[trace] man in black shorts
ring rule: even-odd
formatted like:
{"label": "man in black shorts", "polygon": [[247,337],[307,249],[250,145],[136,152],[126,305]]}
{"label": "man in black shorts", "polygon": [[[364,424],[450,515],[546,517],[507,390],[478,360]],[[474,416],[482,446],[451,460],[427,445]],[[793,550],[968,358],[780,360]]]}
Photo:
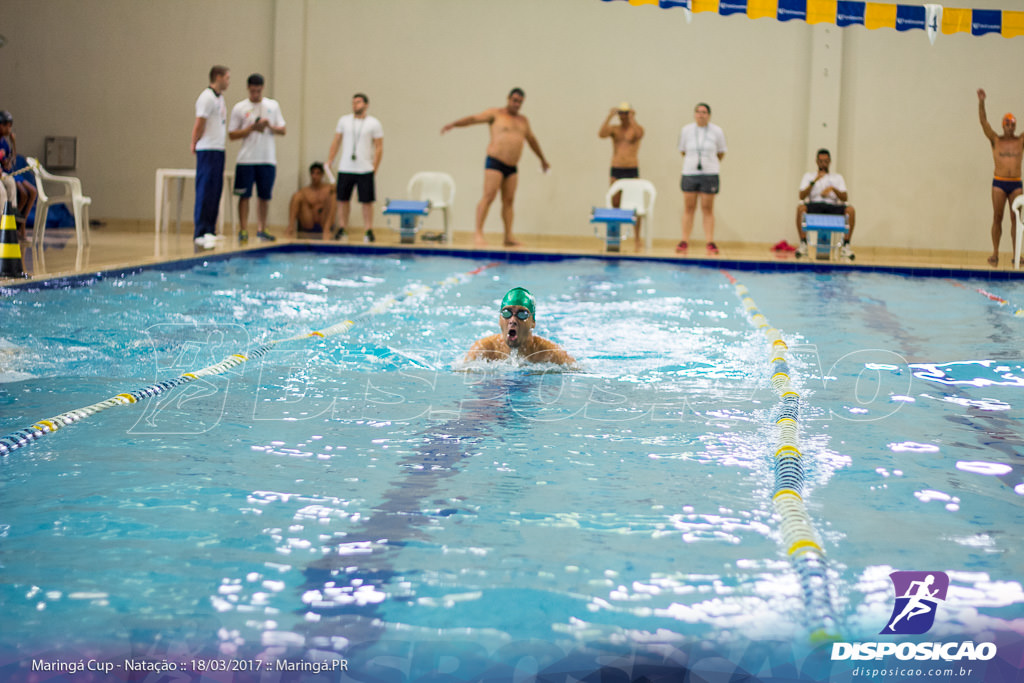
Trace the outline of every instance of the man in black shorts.
{"label": "man in black shorts", "polygon": [[844,178],[839,173],[830,173],[829,169],[831,160],[830,153],[828,149],[819,149],[816,156],[817,173],[805,173],[800,184],[799,197],[803,203],[797,206],[796,225],[799,236],[800,244],[794,255],[798,258],[806,257],[809,251],[803,226],[803,218],[806,213],[840,215],[846,215],[848,230],[843,243],[840,254],[844,260],[851,261],[855,258],[850,242],[853,235],[855,223],[855,209],[847,203],[848,194]]}
{"label": "man in black shorts", "polygon": [[[609,112],[598,133],[599,139],[611,138],[613,146],[609,185],[620,179],[636,179],[640,177],[638,166],[638,150],[645,131],[636,121],[635,112],[629,102],[623,102]],[[634,239],[636,250],[640,250],[640,235],[642,218],[638,216],[634,225]],[[612,206],[619,209],[621,200],[621,192],[617,192],[612,198]],[[613,119],[617,119],[618,123],[612,124]]]}
{"label": "man in black shorts", "polygon": [[328,169],[332,168],[336,157],[340,153],[336,188],[338,230],[334,239],[340,238],[347,228],[352,191],[356,188],[361,206],[366,231],[364,241],[372,243],[375,239],[372,229],[373,205],[375,198],[375,174],[381,162],[383,146],[383,133],[380,121],[367,113],[369,101],[365,94],[358,93],[353,96],[352,105],[353,113],[342,116],[338,121],[328,156]]}
{"label": "man in black shorts", "polygon": [[517,165],[522,153],[524,143],[528,144],[540,160],[542,170],[547,173],[549,166],[531,129],[527,118],[519,113],[526,95],[521,88],[513,88],[509,93],[506,107],[487,109],[479,114],[467,116],[445,125],[441,130],[442,135],[454,128],[486,123],[490,129],[490,140],[486,152],[483,195],[477,205],[474,241],[476,247],[486,247],[487,243],[484,237],[484,224],[490,207],[500,192],[502,220],[504,228],[504,247],[521,246],[513,234],[514,200],[518,183]]}

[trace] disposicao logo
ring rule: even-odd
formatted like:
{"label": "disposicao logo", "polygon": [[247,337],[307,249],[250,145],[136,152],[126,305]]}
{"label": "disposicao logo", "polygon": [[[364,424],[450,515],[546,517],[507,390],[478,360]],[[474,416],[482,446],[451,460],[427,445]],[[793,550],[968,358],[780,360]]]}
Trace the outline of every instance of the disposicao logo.
{"label": "disposicao logo", "polygon": [[895,588],[896,598],[892,613],[887,624],[879,634],[917,635],[925,633],[933,626],[939,602],[945,601],[949,585],[949,579],[946,573],[939,571],[897,571],[890,574],[890,578]]}
{"label": "disposicao logo", "polygon": [[[934,624],[939,603],[945,601],[949,585],[949,578],[946,573],[938,571],[897,571],[890,574],[896,597],[892,612],[880,634],[887,635],[919,635],[928,632]],[[967,642],[861,642],[855,643],[839,642],[833,643],[831,660],[879,660],[889,655],[901,660],[985,661],[994,658],[998,652],[994,643],[988,642],[977,643]]]}

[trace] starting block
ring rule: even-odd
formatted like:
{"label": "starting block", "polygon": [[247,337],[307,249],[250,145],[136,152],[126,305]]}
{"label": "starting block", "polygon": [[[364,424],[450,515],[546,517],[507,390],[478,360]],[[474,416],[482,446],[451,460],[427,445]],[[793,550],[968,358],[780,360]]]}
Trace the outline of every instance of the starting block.
{"label": "starting block", "polygon": [[622,224],[636,225],[636,219],[635,210],[608,208],[593,208],[590,222],[595,225],[595,234],[601,236],[597,224],[605,224],[605,230],[604,236],[607,251],[619,252],[623,236],[621,228]]}
{"label": "starting block", "polygon": [[388,199],[382,214],[387,215],[398,215],[400,219],[400,242],[406,244],[415,242],[415,237],[418,226],[418,220],[429,213],[430,201],[398,200]]}
{"label": "starting block", "polygon": [[848,231],[846,215],[818,214],[806,213],[803,219],[803,228],[805,232],[816,231],[816,239],[814,243],[815,255],[818,260],[837,259],[842,242],[834,239],[837,235],[841,237],[845,236]]}

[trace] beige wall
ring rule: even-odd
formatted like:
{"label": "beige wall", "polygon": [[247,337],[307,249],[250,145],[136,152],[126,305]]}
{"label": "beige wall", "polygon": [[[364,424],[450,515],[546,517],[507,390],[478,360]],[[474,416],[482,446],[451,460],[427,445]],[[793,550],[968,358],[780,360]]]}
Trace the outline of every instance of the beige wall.
{"label": "beige wall", "polygon": [[[589,236],[588,208],[603,201],[611,145],[595,136],[606,111],[623,98],[632,101],[647,132],[641,154],[641,172],[658,186],[656,236],[676,238],[682,203],[676,138],[697,100],[709,102],[729,141],[717,209],[719,241],[791,241],[797,181],[812,166],[808,100],[816,74],[811,40],[821,27],[698,13],[688,25],[683,12],[594,0],[193,0],[142,2],[138,0],[7,0],[2,31],[8,42],[0,51],[0,106],[14,112],[20,151],[40,156],[46,135],[78,136],[79,169],[96,218],[151,219],[154,168],[192,166],[188,145],[194,103],[212,63],[225,63],[233,69],[229,106],[243,97],[247,73],[258,70],[268,77],[267,95],[280,99],[290,133],[278,141],[279,177],[271,222],[284,224],[287,200],[312,160],[324,160],[338,115],[349,111],[351,94],[365,90],[385,129],[385,155],[377,185],[380,197],[401,197],[409,177],[418,170],[445,170],[457,179],[456,228],[469,230],[481,188],[486,129],[481,126],[438,135],[443,123],[502,103],[513,85],[527,90],[526,113],[553,168],[548,177],[528,150],[520,165],[518,232]],[[989,237],[991,155],[977,122],[976,87],[988,88],[991,121],[1010,109],[1024,116],[1020,78],[1024,38],[941,36],[932,47],[923,33],[851,28],[842,30],[838,128],[834,168],[845,175],[859,215],[857,243],[865,245],[959,249],[985,248]],[[1014,10],[1013,1],[980,0],[956,5]],[[501,225],[496,206],[487,222],[495,239]]]}

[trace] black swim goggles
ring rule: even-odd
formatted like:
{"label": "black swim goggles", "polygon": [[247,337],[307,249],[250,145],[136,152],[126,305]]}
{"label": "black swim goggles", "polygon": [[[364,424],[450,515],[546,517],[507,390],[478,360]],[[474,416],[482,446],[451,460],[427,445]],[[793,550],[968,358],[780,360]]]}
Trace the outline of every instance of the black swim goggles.
{"label": "black swim goggles", "polygon": [[513,312],[510,307],[501,308],[501,316],[506,319],[510,319],[513,315],[520,320],[525,321],[530,318],[530,310],[523,308],[517,311]]}

